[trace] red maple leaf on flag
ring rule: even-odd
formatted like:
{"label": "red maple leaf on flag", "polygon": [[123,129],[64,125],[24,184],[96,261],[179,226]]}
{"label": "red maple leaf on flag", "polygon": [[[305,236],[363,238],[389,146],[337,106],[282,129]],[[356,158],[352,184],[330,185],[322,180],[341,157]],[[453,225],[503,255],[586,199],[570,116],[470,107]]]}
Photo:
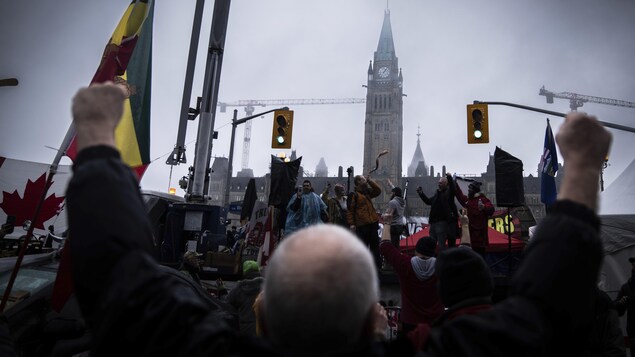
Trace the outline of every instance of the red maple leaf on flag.
{"label": "red maple leaf on flag", "polygon": [[[28,179],[22,199],[16,189],[11,193],[2,191],[3,199],[0,208],[8,215],[16,216],[15,226],[19,226],[23,225],[24,221],[33,219],[33,215],[46,184],[46,173],[44,173],[34,182]],[[65,196],[57,197],[55,193],[47,197],[42,205],[39,217],[34,227],[38,229],[44,229],[44,223],[58,213],[59,206],[64,200]]]}

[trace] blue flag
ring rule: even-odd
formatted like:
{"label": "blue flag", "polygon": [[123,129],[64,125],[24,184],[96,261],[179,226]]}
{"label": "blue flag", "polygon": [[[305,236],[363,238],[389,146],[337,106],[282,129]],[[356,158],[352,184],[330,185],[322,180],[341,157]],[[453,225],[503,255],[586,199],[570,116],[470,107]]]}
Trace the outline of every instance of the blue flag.
{"label": "blue flag", "polygon": [[543,153],[541,157],[540,167],[541,171],[540,173],[541,177],[541,200],[546,206],[550,206],[556,201],[557,193],[556,189],[555,176],[558,169],[558,161],[555,142],[549,122],[547,119],[547,126],[545,134],[544,146]]}

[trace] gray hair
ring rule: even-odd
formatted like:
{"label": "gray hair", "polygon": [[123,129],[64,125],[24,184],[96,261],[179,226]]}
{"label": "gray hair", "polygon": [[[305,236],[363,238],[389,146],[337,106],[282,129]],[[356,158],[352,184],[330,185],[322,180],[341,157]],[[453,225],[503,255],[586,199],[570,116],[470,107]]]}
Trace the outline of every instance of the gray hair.
{"label": "gray hair", "polygon": [[341,350],[354,345],[359,342],[366,324],[379,296],[378,282],[374,262],[367,248],[350,231],[334,225],[324,224],[311,226],[298,231],[283,240],[276,250],[268,264],[264,286],[264,318],[272,342],[286,351],[317,354]]}

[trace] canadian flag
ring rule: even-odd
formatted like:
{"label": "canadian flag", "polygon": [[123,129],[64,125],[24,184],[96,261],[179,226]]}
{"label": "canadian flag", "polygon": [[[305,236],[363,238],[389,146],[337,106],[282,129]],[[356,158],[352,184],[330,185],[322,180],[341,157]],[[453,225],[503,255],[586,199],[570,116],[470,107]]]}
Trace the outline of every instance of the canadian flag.
{"label": "canadian flag", "polygon": [[[0,224],[4,224],[9,216],[14,217],[14,231],[9,237],[19,237],[27,233],[22,227],[25,221],[32,221],[36,208],[45,187],[50,165],[46,164],[0,157]],[[37,222],[33,222],[35,234],[46,234],[50,225],[54,226],[54,232],[59,235],[67,229],[66,213],[64,209],[65,193],[67,184],[71,177],[71,165],[60,165],[47,191]]]}

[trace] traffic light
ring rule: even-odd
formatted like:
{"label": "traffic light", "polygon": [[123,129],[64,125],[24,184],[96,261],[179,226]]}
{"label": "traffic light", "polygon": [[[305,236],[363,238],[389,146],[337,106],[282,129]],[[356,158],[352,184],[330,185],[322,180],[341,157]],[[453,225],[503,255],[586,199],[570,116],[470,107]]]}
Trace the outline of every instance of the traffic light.
{"label": "traffic light", "polygon": [[286,149],[291,148],[292,137],[293,119],[293,111],[289,110],[278,110],[274,112],[274,116],[272,134],[272,142],[271,147],[274,149]]}
{"label": "traffic light", "polygon": [[488,109],[487,104],[472,104],[467,106],[467,139],[469,144],[489,143]]}

